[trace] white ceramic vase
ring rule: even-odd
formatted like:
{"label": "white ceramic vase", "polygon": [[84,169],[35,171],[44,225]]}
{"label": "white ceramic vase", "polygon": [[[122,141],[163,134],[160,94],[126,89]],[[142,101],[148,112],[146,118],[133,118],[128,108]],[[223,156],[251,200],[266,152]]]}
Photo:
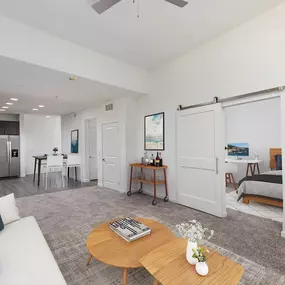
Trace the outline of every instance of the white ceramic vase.
{"label": "white ceramic vase", "polygon": [[209,272],[208,266],[206,262],[197,262],[195,268],[196,268],[196,272],[200,275],[202,276],[206,276]]}
{"label": "white ceramic vase", "polygon": [[193,249],[197,249],[198,247],[197,242],[192,242],[188,240],[187,248],[186,253],[186,258],[188,262],[192,265],[195,265],[197,263],[197,259],[192,257],[193,255]]}

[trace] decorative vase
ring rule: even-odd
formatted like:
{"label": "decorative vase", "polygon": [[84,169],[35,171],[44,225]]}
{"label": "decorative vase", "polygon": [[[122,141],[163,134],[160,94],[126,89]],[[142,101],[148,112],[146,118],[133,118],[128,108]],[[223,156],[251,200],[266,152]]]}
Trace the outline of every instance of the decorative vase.
{"label": "decorative vase", "polygon": [[192,257],[193,255],[193,249],[195,249],[195,251],[198,247],[197,242],[192,242],[188,240],[187,248],[186,253],[186,258],[188,262],[192,265],[195,265],[197,263],[197,259]]}
{"label": "decorative vase", "polygon": [[206,262],[197,262],[195,268],[197,273],[202,276],[206,276],[209,272],[208,266]]}

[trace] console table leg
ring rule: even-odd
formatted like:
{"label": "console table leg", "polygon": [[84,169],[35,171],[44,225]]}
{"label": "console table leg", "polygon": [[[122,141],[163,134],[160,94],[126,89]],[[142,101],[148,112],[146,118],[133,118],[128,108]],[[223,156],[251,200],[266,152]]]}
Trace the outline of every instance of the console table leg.
{"label": "console table leg", "polygon": [[123,285],[127,285],[128,273],[128,272],[127,268],[124,268],[123,271]]}
{"label": "console table leg", "polygon": [[164,169],[164,173],[165,187],[165,196],[164,201],[167,202],[168,202],[169,198],[168,197],[168,192],[167,177],[166,170],[164,167],[163,171]]}
{"label": "console table leg", "polygon": [[153,172],[154,170],[154,185],[153,183],[154,187],[154,198],[152,204],[155,205],[157,204],[156,197],[156,171],[154,168]]}
{"label": "console table leg", "polygon": [[131,165],[130,176],[130,180],[129,191],[127,193],[128,196],[131,196],[132,182],[133,171],[133,167]]}

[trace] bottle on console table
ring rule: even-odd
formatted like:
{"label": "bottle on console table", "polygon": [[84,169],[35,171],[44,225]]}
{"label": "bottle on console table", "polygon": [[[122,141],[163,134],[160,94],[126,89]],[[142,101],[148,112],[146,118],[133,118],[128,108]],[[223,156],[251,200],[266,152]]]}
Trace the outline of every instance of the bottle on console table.
{"label": "bottle on console table", "polygon": [[163,164],[162,153],[161,152],[159,153],[160,165],[158,166],[163,166]]}
{"label": "bottle on console table", "polygon": [[150,164],[151,166],[155,166],[155,158],[153,154],[151,154],[150,160]]}
{"label": "bottle on console table", "polygon": [[155,161],[155,166],[158,167],[160,166],[160,161],[159,154],[157,151],[157,155]]}

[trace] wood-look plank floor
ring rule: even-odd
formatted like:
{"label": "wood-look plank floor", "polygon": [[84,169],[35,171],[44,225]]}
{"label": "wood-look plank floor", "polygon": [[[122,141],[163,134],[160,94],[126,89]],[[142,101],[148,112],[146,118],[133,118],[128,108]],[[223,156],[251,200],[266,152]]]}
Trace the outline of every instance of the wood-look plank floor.
{"label": "wood-look plank floor", "polygon": [[13,193],[17,199],[18,198],[28,196],[43,194],[56,192],[86,187],[95,186],[97,185],[97,180],[85,183],[71,179],[73,178],[65,179],[63,184],[60,176],[56,174],[50,174],[48,181],[48,186],[46,189],[44,174],[41,178],[41,183],[39,187],[38,187],[36,182],[33,182],[33,175],[28,175],[24,178],[20,178],[0,179],[0,197]]}

